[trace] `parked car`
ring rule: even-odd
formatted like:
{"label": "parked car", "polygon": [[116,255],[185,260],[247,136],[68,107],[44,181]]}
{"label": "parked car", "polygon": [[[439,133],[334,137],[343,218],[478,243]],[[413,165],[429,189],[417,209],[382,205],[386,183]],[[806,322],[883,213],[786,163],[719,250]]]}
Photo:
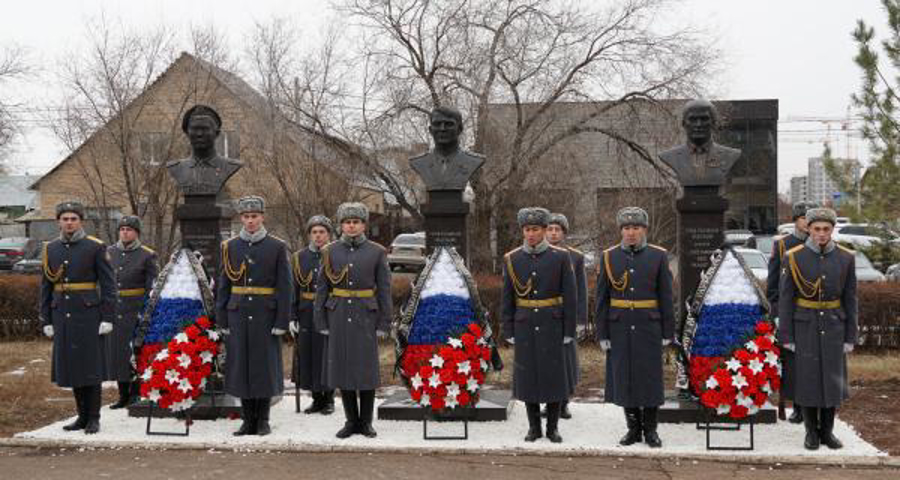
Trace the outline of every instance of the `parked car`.
{"label": "parked car", "polygon": [[24,259],[17,262],[13,265],[12,272],[26,274],[41,273],[43,265],[42,261],[43,259],[42,252],[43,254],[43,248],[34,248],[31,252],[26,254]]}
{"label": "parked car", "polygon": [[833,241],[850,244],[856,247],[868,247],[885,239],[895,243],[900,242],[900,237],[894,232],[882,226],[869,224],[840,224],[835,227],[833,237]]}
{"label": "parked car", "polygon": [[393,241],[387,256],[389,265],[392,270],[399,268],[403,268],[415,270],[421,269],[424,266],[426,257],[426,237],[424,232],[399,234]]}
{"label": "parked car", "polygon": [[783,235],[788,235],[793,233],[795,229],[795,224],[793,223],[786,223],[778,226],[777,229],[778,234]]}
{"label": "parked car", "polygon": [[751,271],[757,280],[766,282],[768,274],[768,257],[762,252],[756,249],[752,249],[743,247],[737,247],[733,250],[738,254],[739,254],[744,262]]}
{"label": "parked car", "polygon": [[857,282],[881,282],[886,281],[886,276],[876,269],[874,267],[870,261],[862,252],[856,251],[855,253],[856,269]]}
{"label": "parked car", "polygon": [[0,240],[0,269],[12,269],[13,265],[19,261],[25,258],[26,254],[30,253],[36,249],[37,241],[24,237],[7,237]]}
{"label": "parked car", "polygon": [[[765,255],[767,259],[771,257],[772,251],[775,245],[775,241],[782,237],[771,235],[755,235],[754,238],[755,244],[754,248],[760,251]],[[748,247],[752,245],[748,245]]]}

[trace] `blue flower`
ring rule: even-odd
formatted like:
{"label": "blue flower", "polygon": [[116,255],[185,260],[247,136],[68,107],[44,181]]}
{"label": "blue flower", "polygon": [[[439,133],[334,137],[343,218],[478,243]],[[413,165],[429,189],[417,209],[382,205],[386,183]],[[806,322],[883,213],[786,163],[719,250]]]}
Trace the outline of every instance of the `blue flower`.
{"label": "blue flower", "polygon": [[439,294],[422,299],[419,303],[413,318],[411,331],[407,341],[409,345],[429,345],[446,343],[449,336],[465,329],[474,319],[474,313],[469,300],[461,297],[443,294]]}
{"label": "blue flower", "polygon": [[145,344],[158,343],[166,343],[186,326],[194,322],[203,312],[203,306],[200,300],[181,298],[161,298],[151,316],[150,324],[144,338]]}
{"label": "blue flower", "polygon": [[691,350],[692,355],[707,357],[720,357],[727,354],[746,338],[748,334],[753,332],[756,324],[763,315],[760,305],[730,304],[704,305],[701,309],[697,329],[695,333]]}

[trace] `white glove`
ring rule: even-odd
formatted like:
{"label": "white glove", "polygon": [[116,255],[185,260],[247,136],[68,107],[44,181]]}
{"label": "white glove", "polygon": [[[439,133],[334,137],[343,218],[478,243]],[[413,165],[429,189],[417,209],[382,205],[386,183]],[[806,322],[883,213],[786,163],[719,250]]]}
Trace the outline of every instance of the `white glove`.
{"label": "white glove", "polygon": [[385,332],[380,330],[376,330],[376,334],[377,338],[382,339],[386,338],[389,335]]}
{"label": "white glove", "polygon": [[844,353],[848,354],[852,352],[853,352],[855,346],[853,345],[855,344],[848,343],[844,343],[843,348]]}
{"label": "white glove", "polygon": [[295,321],[293,321],[289,323],[289,329],[291,334],[295,336],[299,334],[300,330],[299,322]]}
{"label": "white glove", "polygon": [[611,341],[609,340],[600,340],[599,345],[600,343],[601,350],[605,352],[611,349]]}
{"label": "white glove", "polygon": [[329,335],[329,330],[321,330],[319,333],[323,335]]}
{"label": "white glove", "polygon": [[672,340],[670,339],[662,339],[662,346],[665,347],[669,346],[672,342]]}
{"label": "white glove", "polygon": [[505,340],[508,344],[513,345],[515,344],[515,339],[512,337],[510,337]]}
{"label": "white glove", "polygon": [[568,336],[565,336],[563,340],[563,343],[564,345],[569,344],[573,341],[573,338]]}
{"label": "white glove", "polygon": [[109,322],[101,322],[99,326],[99,335],[106,335],[113,331],[113,324]]}
{"label": "white glove", "polygon": [[273,328],[271,331],[272,335],[279,336],[281,336],[288,332],[287,331],[283,329],[277,328]]}
{"label": "white glove", "polygon": [[46,337],[51,338],[52,338],[54,334],[54,330],[52,325],[47,325],[43,327],[43,332]]}
{"label": "white glove", "polygon": [[787,344],[783,344],[783,346],[785,349],[790,351],[793,352],[795,351],[795,344],[793,343],[785,343]]}
{"label": "white glove", "polygon": [[230,335],[230,329],[226,328],[223,328],[219,329],[219,331],[222,335],[226,336]]}

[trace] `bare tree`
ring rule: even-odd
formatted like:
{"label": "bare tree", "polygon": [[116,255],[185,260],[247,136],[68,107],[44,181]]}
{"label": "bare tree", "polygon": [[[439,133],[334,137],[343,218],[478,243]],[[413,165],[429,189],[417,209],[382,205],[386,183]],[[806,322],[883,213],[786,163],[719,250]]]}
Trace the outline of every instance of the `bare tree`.
{"label": "bare tree", "polygon": [[[30,71],[27,60],[25,50],[16,46],[8,46],[0,50],[0,86],[4,86],[27,75]],[[13,110],[16,106],[10,99],[0,96],[0,173],[4,173],[6,158],[9,152],[9,147],[19,130],[16,123],[16,116]]]}
{"label": "bare tree", "polygon": [[[509,194],[522,186],[544,181],[533,176],[538,163],[559,144],[582,134],[599,134],[620,142],[648,163],[656,165],[647,148],[603,120],[617,111],[626,110],[635,99],[652,99],[697,93],[716,55],[700,32],[690,29],[661,30],[658,20],[669,2],[665,0],[624,0],[604,3],[601,7],[585,7],[547,0],[349,0],[343,4],[343,10],[360,22],[365,34],[365,56],[378,65],[379,76],[368,83],[391,102],[381,115],[416,118],[424,128],[424,114],[437,104],[454,103],[466,112],[473,150],[486,151],[486,135],[494,121],[503,124],[505,134],[490,152],[489,162],[473,185],[476,193],[475,244],[490,245],[492,229],[497,232],[496,254],[512,244],[515,230],[509,228],[517,196]],[[590,106],[576,118],[562,119],[555,106],[574,101]],[[492,107],[499,102],[513,105],[512,116],[492,119]],[[484,255],[473,258],[481,268],[490,265],[490,258]]]}

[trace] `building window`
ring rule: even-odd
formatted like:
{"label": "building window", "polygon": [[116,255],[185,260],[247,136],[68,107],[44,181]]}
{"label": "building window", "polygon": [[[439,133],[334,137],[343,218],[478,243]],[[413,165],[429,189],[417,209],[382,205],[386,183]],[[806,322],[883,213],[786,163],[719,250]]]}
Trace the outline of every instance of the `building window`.
{"label": "building window", "polygon": [[236,131],[222,131],[216,141],[216,149],[219,156],[236,159],[240,159],[240,142],[239,133]]}
{"label": "building window", "polygon": [[143,165],[152,167],[162,165],[168,160],[170,143],[170,137],[168,133],[154,132],[138,132],[137,139],[139,151],[139,159]]}

